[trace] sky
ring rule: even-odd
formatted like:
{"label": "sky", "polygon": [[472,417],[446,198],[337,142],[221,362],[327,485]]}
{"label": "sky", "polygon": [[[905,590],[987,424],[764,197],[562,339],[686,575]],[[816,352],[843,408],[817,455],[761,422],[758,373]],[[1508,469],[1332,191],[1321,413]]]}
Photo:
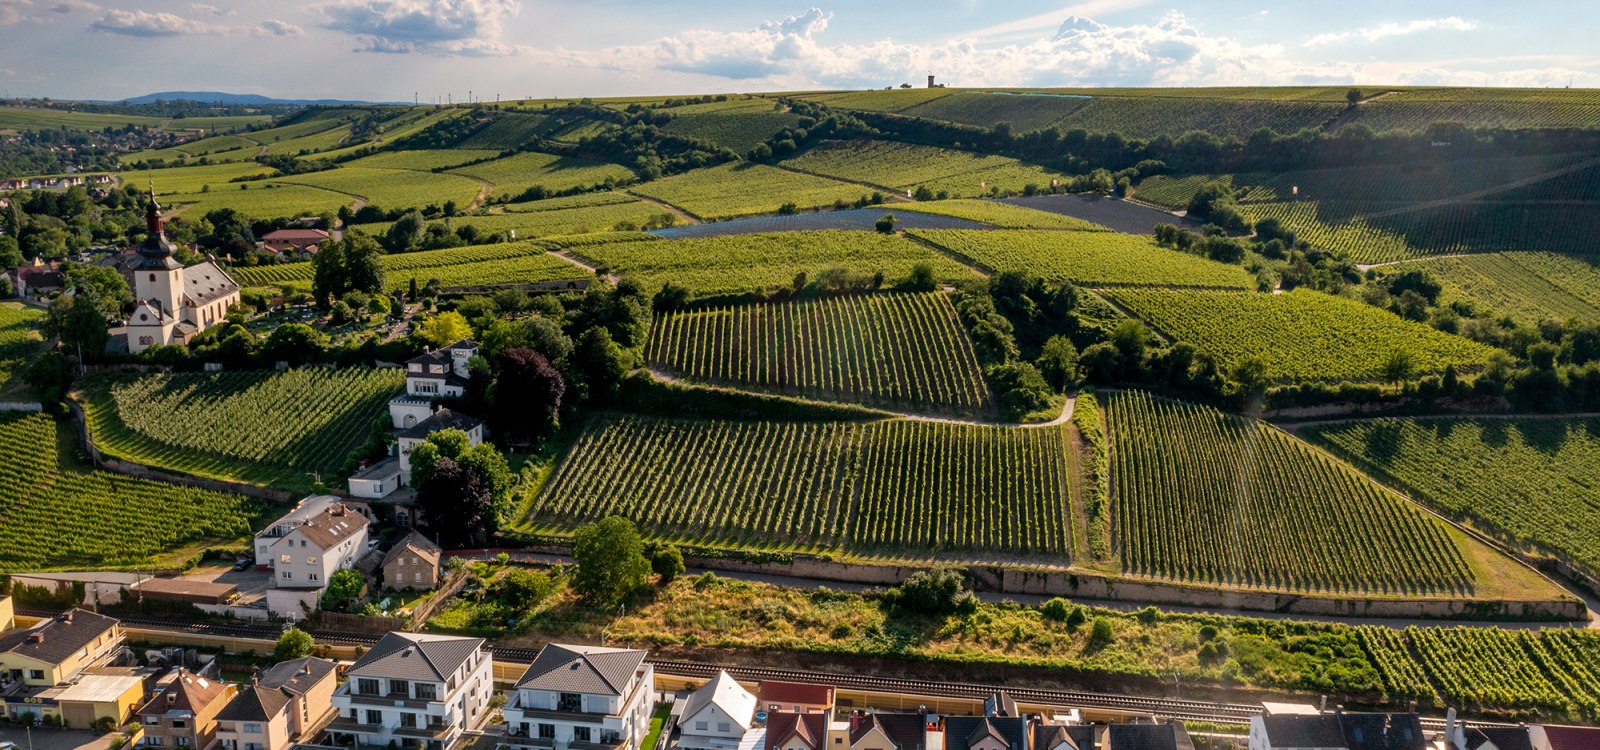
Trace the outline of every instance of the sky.
{"label": "sky", "polygon": [[593,96],[623,96],[867,88],[924,83],[929,72],[955,87],[1162,86],[1329,84],[1600,87],[1600,47],[1590,35],[1600,24],[1600,1],[1499,2],[1238,0],[1195,2],[1147,0],[956,0],[949,2],[805,0],[250,0],[0,0],[0,96],[111,100],[163,91],[220,91],[281,97],[423,102]]}

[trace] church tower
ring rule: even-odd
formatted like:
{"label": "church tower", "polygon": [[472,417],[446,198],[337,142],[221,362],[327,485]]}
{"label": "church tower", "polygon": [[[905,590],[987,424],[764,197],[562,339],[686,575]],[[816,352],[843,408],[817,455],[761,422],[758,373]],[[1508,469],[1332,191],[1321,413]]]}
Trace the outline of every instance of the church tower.
{"label": "church tower", "polygon": [[133,267],[135,283],[135,295],[138,301],[147,301],[158,309],[163,317],[170,316],[174,319],[182,317],[179,306],[183,289],[182,281],[183,267],[173,258],[174,246],[165,236],[163,218],[151,186],[146,217],[147,235],[137,251],[141,258]]}

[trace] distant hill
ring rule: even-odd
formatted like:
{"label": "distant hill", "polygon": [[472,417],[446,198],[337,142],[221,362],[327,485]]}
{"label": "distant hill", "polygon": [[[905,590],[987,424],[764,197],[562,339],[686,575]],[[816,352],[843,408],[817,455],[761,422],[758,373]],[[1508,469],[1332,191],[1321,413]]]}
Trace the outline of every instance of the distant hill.
{"label": "distant hill", "polygon": [[283,106],[331,105],[363,105],[376,103],[356,100],[313,99],[282,99],[253,94],[241,94],[221,92],[211,92],[170,91],[149,94],[122,100],[122,104],[149,104],[159,101],[177,101],[182,100],[230,105]]}

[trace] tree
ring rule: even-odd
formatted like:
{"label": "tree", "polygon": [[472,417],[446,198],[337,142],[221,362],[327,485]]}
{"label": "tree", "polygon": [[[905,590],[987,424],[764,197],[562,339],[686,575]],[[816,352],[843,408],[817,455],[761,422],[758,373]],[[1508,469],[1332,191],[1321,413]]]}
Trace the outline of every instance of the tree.
{"label": "tree", "polygon": [[543,354],[525,347],[514,347],[502,351],[497,360],[496,370],[498,374],[490,396],[495,415],[506,434],[522,437],[542,437],[555,427],[562,402],[567,390],[565,379]]}
{"label": "tree", "polygon": [[42,403],[59,403],[68,391],[72,381],[72,367],[61,353],[54,351],[49,351],[33,359],[23,372],[25,382],[32,387]]}
{"label": "tree", "polygon": [[579,337],[573,357],[574,376],[581,382],[581,400],[585,403],[608,404],[615,400],[620,391],[622,381],[628,369],[627,359],[621,347],[612,340],[608,330],[603,327],[594,327],[584,331]]}
{"label": "tree", "polygon": [[12,269],[21,266],[25,261],[19,244],[15,238],[10,236],[0,236],[0,269]]}
{"label": "tree", "polygon": [[500,581],[500,600],[502,604],[516,610],[522,610],[540,603],[554,591],[554,585],[549,575],[519,568],[509,571]]}
{"label": "tree", "polygon": [[686,570],[682,554],[675,545],[663,545],[655,550],[651,558],[651,569],[659,577],[661,585],[665,585],[669,583]]}
{"label": "tree", "polygon": [[343,262],[344,271],[345,291],[357,291],[372,295],[383,293],[385,274],[381,261],[382,249],[375,240],[365,234],[357,232],[347,235],[343,242],[344,257]]}
{"label": "tree", "polygon": [[1402,348],[1393,349],[1383,363],[1382,370],[1385,381],[1398,383],[1410,379],[1415,372],[1415,362],[1413,356],[1409,350]]}
{"label": "tree", "polygon": [[897,221],[893,214],[886,214],[875,222],[875,228],[878,233],[885,234],[893,234]]}
{"label": "tree", "polygon": [[113,268],[73,264],[66,272],[66,286],[75,295],[91,299],[104,318],[116,318],[120,316],[124,308],[133,302],[133,297],[122,274]]}
{"label": "tree", "polygon": [[330,300],[343,294],[349,287],[345,266],[343,242],[330,242],[321,248],[312,261],[313,278],[312,291],[318,306],[324,309],[328,308]]}
{"label": "tree", "polygon": [[269,335],[261,350],[261,354],[270,361],[283,361],[298,365],[318,359],[327,350],[328,340],[326,335],[305,324],[299,323],[288,323],[279,326]]}
{"label": "tree", "polygon": [[322,609],[329,610],[334,609],[359,596],[366,582],[364,577],[359,571],[347,568],[338,570],[329,576],[327,586],[321,598],[320,604]]}
{"label": "tree", "polygon": [[966,587],[965,579],[960,572],[948,567],[935,570],[918,572],[887,593],[885,597],[886,602],[907,611],[931,615],[969,614],[977,608],[977,599]]}
{"label": "tree", "polygon": [[1071,340],[1064,336],[1056,335],[1046,341],[1036,365],[1044,379],[1058,392],[1063,392],[1077,380],[1078,372],[1078,353]]}
{"label": "tree", "polygon": [[931,264],[924,262],[917,262],[911,268],[910,273],[903,287],[908,291],[932,291],[938,288],[934,270]]}
{"label": "tree", "polygon": [[442,544],[447,547],[482,546],[496,526],[489,485],[477,474],[448,457],[439,457],[434,462],[427,483],[417,488],[417,503],[422,522],[439,537]]}
{"label": "tree", "polygon": [[110,339],[106,317],[92,294],[80,295],[62,295],[51,302],[43,328],[45,335],[59,338],[63,347],[74,353],[81,352],[84,358],[90,359],[104,352]]}
{"label": "tree", "polygon": [[309,656],[314,652],[315,642],[309,634],[297,628],[292,628],[278,637],[274,650],[274,661],[279,662],[302,658]]}
{"label": "tree", "polygon": [[1362,94],[1360,90],[1356,88],[1352,88],[1347,91],[1346,96],[1347,106],[1353,109],[1358,105],[1362,98]]}
{"label": "tree", "polygon": [[1110,341],[1120,354],[1122,366],[1128,371],[1136,372],[1143,364],[1147,348],[1151,339],[1150,333],[1142,323],[1134,320],[1125,320],[1116,327],[1111,334]]}
{"label": "tree", "polygon": [[466,318],[459,313],[451,311],[439,314],[424,321],[418,326],[418,336],[433,346],[444,347],[470,337],[473,331]]}
{"label": "tree", "polygon": [[391,225],[385,236],[384,244],[392,252],[403,252],[416,246],[422,241],[426,226],[426,220],[420,212],[412,211],[402,216]]}
{"label": "tree", "polygon": [[1239,393],[1251,397],[1258,396],[1263,393],[1270,382],[1266,363],[1260,356],[1252,356],[1240,363],[1231,374],[1231,379],[1237,384]]}
{"label": "tree", "polygon": [[469,434],[459,429],[451,428],[432,433],[422,442],[413,447],[410,460],[411,466],[411,486],[420,488],[427,483],[432,476],[435,464],[439,458],[457,459],[467,452],[471,446]]}
{"label": "tree", "polygon": [[573,581],[573,588],[584,598],[597,606],[605,607],[617,605],[643,586],[651,569],[650,561],[645,558],[643,544],[633,522],[620,516],[611,516],[601,521],[581,527],[574,536],[573,556],[579,567]]}

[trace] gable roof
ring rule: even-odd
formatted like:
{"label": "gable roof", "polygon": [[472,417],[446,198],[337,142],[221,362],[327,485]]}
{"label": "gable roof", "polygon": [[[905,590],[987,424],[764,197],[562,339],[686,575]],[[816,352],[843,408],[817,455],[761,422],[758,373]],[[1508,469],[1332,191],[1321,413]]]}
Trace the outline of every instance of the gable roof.
{"label": "gable roof", "polygon": [[330,235],[326,230],[303,228],[286,228],[274,230],[260,237],[264,241],[280,241],[309,240],[318,241],[327,239]]}
{"label": "gable roof", "polygon": [[686,721],[708,706],[714,705],[743,728],[748,728],[753,720],[756,708],[756,697],[745,689],[725,671],[719,671],[711,681],[702,686],[689,697],[682,715]]}
{"label": "gable roof", "polygon": [[295,528],[285,536],[296,533],[301,534],[307,541],[321,549],[326,550],[352,537],[368,525],[369,521],[365,515],[339,503],[335,503]]}
{"label": "gable roof", "polygon": [[257,678],[257,683],[265,688],[280,689],[292,694],[303,694],[313,686],[335,670],[336,666],[332,661],[309,656],[279,663],[262,672]]}
{"label": "gable roof", "polygon": [[170,712],[180,712],[199,713],[226,693],[226,683],[197,675],[179,667],[175,672],[175,677],[152,696],[150,700],[135,712],[141,715],[161,715]]}
{"label": "gable roof", "polygon": [[1267,739],[1272,748],[1347,748],[1343,727],[1339,716],[1335,714],[1318,714],[1314,715],[1267,715],[1262,718]]}
{"label": "gable roof", "polygon": [[834,686],[820,683],[807,683],[771,680],[763,680],[758,683],[758,690],[760,705],[769,707],[822,705],[831,706],[834,702]]}
{"label": "gable roof", "polygon": [[218,264],[208,260],[183,269],[182,276],[182,294],[198,307],[236,292],[241,288]]}
{"label": "gable roof", "polygon": [[1484,727],[1470,728],[1466,730],[1468,747],[1475,749],[1481,746],[1486,742],[1492,742],[1498,750],[1533,750],[1533,745],[1527,727]]}
{"label": "gable roof", "polygon": [[1542,727],[1551,750],[1600,750],[1600,728],[1586,727],[1546,725]]}
{"label": "gable roof", "polygon": [[1095,750],[1097,746],[1097,727],[1093,725],[1078,725],[1044,724],[1033,724],[1033,734],[1031,740],[1031,750],[1050,750],[1064,744],[1075,750]]}
{"label": "gable roof", "polygon": [[765,739],[765,750],[776,750],[797,739],[806,747],[816,750],[821,750],[827,731],[827,715],[820,713],[798,713],[781,711],[769,714]]}
{"label": "gable roof", "polygon": [[90,645],[97,639],[118,625],[118,620],[81,609],[74,608],[65,613],[43,621],[30,628],[16,630],[0,635],[0,653],[11,653],[40,662],[58,665]]}
{"label": "gable roof", "polygon": [[1419,716],[1413,713],[1351,713],[1339,712],[1338,716],[1344,737],[1345,746],[1353,750],[1422,750],[1428,745],[1428,736],[1423,733]]}
{"label": "gable roof", "polygon": [[1028,750],[1029,726],[1026,717],[964,717],[949,717],[945,719],[945,745],[947,750],[966,750],[986,737],[993,736],[1012,750]]}
{"label": "gable roof", "polygon": [[484,639],[415,633],[389,632],[348,670],[348,675],[357,676],[429,681],[444,681],[462,667],[483,645]]}
{"label": "gable roof", "polygon": [[435,432],[453,428],[470,432],[474,428],[479,426],[483,423],[478,419],[455,412],[448,408],[440,408],[426,419],[398,433],[398,437],[406,438],[423,439]]}
{"label": "gable roof", "polygon": [[1020,715],[1016,700],[1004,691],[1000,689],[984,700],[984,712],[986,716],[1011,717]]}
{"label": "gable roof", "polygon": [[215,717],[218,721],[267,721],[276,716],[289,704],[291,698],[280,689],[268,688],[255,683],[244,687]]}
{"label": "gable roof", "polygon": [[849,741],[852,746],[868,735],[874,729],[880,729],[889,739],[897,750],[922,750],[925,744],[925,717],[916,714],[882,713],[870,713],[855,720],[849,733]]}
{"label": "gable roof", "polygon": [[1107,731],[1109,750],[1195,750],[1191,737],[1180,722],[1157,724],[1111,724]]}
{"label": "gable roof", "polygon": [[645,659],[647,652],[643,650],[555,644],[546,644],[516,684],[516,688],[584,693],[602,695],[621,696]]}
{"label": "gable roof", "polygon": [[413,530],[392,546],[383,559],[381,566],[387,567],[394,560],[409,551],[419,557],[425,560],[431,565],[438,565],[442,551],[440,547],[418,532]]}

